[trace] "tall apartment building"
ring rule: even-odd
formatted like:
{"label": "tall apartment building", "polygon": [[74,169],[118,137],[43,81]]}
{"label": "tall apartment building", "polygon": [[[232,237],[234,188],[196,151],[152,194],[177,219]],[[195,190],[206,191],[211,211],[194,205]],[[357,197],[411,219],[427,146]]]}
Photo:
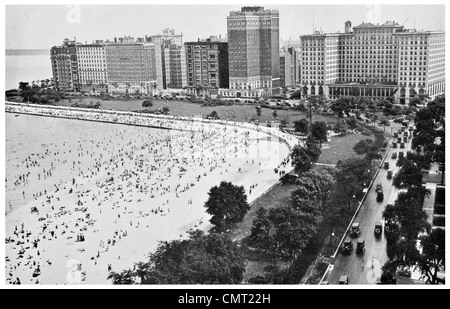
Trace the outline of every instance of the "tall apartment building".
{"label": "tall apartment building", "polygon": [[[392,98],[401,103],[406,103],[415,96],[428,96],[433,97],[444,92],[445,76],[444,64],[445,60],[444,32],[436,32],[408,30],[397,23],[390,21],[380,25],[365,23],[352,28],[348,20],[345,24],[345,33],[324,34],[316,31],[314,34],[301,36],[301,81],[305,95],[324,95],[332,99],[346,95],[354,95],[375,98]],[[434,56],[431,61],[430,55]]]}
{"label": "tall apartment building", "polygon": [[[168,76],[166,72],[162,72],[165,70],[162,68],[171,67],[170,63],[163,62],[171,57],[166,58],[165,54],[170,53],[170,49],[172,49],[172,53],[176,55],[179,46],[183,46],[183,34],[175,34],[174,29],[169,29],[167,28],[162,30],[162,34],[152,35],[148,38],[147,37],[145,41],[154,43],[155,47],[156,61],[156,67],[157,69],[156,74],[157,86],[158,90],[167,89],[167,85],[170,85],[171,83],[164,80],[164,76]],[[181,63],[172,65],[172,67],[185,67],[185,63]],[[184,61],[180,57],[179,61]],[[176,75],[182,74],[184,73],[180,72]],[[174,62],[177,59],[173,58]]]}
{"label": "tall apartment building", "polygon": [[155,45],[151,43],[111,43],[104,46],[106,54],[107,78],[110,92],[129,93],[135,93],[138,91],[141,93],[152,93],[156,88],[156,66],[155,61],[156,57],[155,50]]}
{"label": "tall apartment building", "polygon": [[264,89],[268,94],[272,94],[274,89],[279,91],[280,83],[279,32],[279,12],[276,10],[266,10],[262,7],[242,7],[240,11],[232,11],[227,18],[227,31],[229,55],[229,90],[237,96],[252,97],[258,96],[262,92],[257,90]]}
{"label": "tall apartment building", "polygon": [[76,50],[76,44],[75,40],[71,41],[66,38],[61,46],[55,46],[51,48],[51,60],[53,77],[56,83],[56,87],[62,90],[68,91],[73,90],[78,91],[80,88],[78,72],[78,68]]}
{"label": "tall apartment building", "polygon": [[80,89],[82,91],[91,91],[96,92],[108,90],[108,82],[106,58],[106,51],[104,45],[96,44],[92,44],[88,45],[76,45],[76,51]]}
{"label": "tall apartment building", "polygon": [[215,41],[215,37],[201,41],[195,42],[185,42],[187,74],[187,84],[189,93],[194,93],[198,95],[211,92],[212,90],[216,95],[218,91],[213,91],[213,89],[222,88],[228,88],[229,84],[228,53],[228,42],[223,42]]}
{"label": "tall apartment building", "polygon": [[186,73],[186,58],[185,49],[182,44],[176,44],[169,41],[167,41],[161,45],[162,75],[163,89],[169,89],[171,88],[180,89],[187,86]]}

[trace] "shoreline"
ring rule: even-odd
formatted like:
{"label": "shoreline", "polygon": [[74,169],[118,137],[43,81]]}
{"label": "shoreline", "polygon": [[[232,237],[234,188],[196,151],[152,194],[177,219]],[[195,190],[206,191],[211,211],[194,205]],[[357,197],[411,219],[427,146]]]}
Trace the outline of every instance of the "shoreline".
{"label": "shoreline", "polygon": [[[194,131],[196,138],[191,160],[181,162],[175,166],[190,166],[186,172],[172,178],[165,173],[162,167],[154,172],[145,164],[141,167],[135,167],[136,158],[150,152],[162,157],[150,165],[160,164],[169,168],[174,162],[168,164],[167,150],[153,151],[153,147],[143,150],[133,143],[129,146],[134,156],[129,160],[117,154],[125,151],[106,143],[113,158],[112,162],[102,162],[103,172],[86,179],[87,174],[82,172],[82,177],[76,177],[75,183],[79,186],[72,195],[66,193],[71,184],[66,182],[60,186],[60,192],[52,192],[51,203],[46,203],[44,196],[21,206],[7,216],[7,236],[13,235],[14,224],[20,228],[21,223],[25,222],[24,234],[18,233],[22,237],[32,232],[24,244],[7,243],[7,255],[9,259],[9,265],[26,258],[26,254],[31,253],[31,259],[22,263],[38,260],[45,262],[44,256],[53,266],[39,264],[43,274],[37,277],[40,283],[49,284],[69,284],[73,283],[92,284],[106,284],[107,267],[111,264],[114,271],[121,271],[144,259],[146,254],[154,250],[158,241],[178,239],[186,236],[188,231],[196,228],[206,231],[210,226],[208,216],[205,212],[203,204],[210,188],[218,184],[211,180],[226,180],[245,187],[249,205],[265,191],[280,180],[273,172],[272,166],[280,167],[280,162],[273,162],[271,155],[267,159],[258,152],[264,145],[279,155],[277,159],[284,159],[290,153],[287,141],[267,139],[269,135],[259,130],[250,130],[249,139],[244,136],[245,129],[234,126],[197,121],[183,122],[173,125],[178,128],[184,126],[184,131],[168,131],[176,142],[186,142],[184,136]],[[42,231],[44,221],[50,227],[63,226],[64,236],[58,234],[58,239],[48,236],[48,231]],[[29,213],[29,207],[38,207],[41,218],[45,212],[49,217],[42,221],[38,221],[35,215]],[[243,145],[246,140],[250,144],[260,145],[254,149],[243,147],[238,150],[241,155],[235,155],[234,145]],[[28,241],[36,237],[40,239],[38,250],[42,250],[38,259],[35,250]],[[26,253],[23,258],[14,261],[14,257],[21,246],[25,246]],[[161,197],[150,198],[144,191],[157,190],[159,186]],[[12,272],[19,274],[24,278],[32,274],[29,268]],[[72,241],[77,234],[77,230],[86,237],[86,242]],[[150,172],[152,181],[140,189],[133,189],[135,185],[144,184]],[[110,183],[105,180],[110,172],[114,177],[114,181]],[[125,166],[118,169],[114,167],[115,163],[125,162]],[[269,148],[276,144],[285,145],[286,148]],[[200,173],[209,174],[200,180],[196,180]],[[72,226],[75,222],[84,227],[80,230]],[[107,240],[116,241],[115,245],[106,244]],[[147,137],[144,132],[136,140]],[[69,270],[74,279],[69,282]],[[77,200],[83,202],[83,206],[77,204]],[[50,206],[55,206],[55,210],[48,210]],[[90,220],[84,217],[88,212]],[[117,127],[120,132],[127,130]],[[253,184],[253,192],[248,190]],[[41,238],[47,234],[46,241]],[[24,285],[29,283],[22,279]],[[117,194],[124,196],[118,199]],[[36,282],[31,277],[31,283]],[[135,125],[128,123],[128,127]],[[81,278],[81,282],[74,282]],[[100,186],[93,184],[99,182]],[[121,238],[120,244],[117,238]]]}

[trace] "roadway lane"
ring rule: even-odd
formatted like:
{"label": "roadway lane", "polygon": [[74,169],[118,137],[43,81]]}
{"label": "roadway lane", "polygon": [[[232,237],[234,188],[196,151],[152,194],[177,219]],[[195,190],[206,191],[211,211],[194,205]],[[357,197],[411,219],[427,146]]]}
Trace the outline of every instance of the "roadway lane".
{"label": "roadway lane", "polygon": [[[379,279],[381,275],[381,268],[388,259],[386,252],[386,240],[383,234],[380,238],[376,238],[374,234],[375,222],[382,222],[384,227],[382,217],[382,213],[386,204],[395,202],[399,190],[392,186],[392,179],[387,180],[387,170],[382,167],[379,172],[372,187],[369,192],[354,221],[360,223],[360,228],[361,232],[358,238],[352,238],[354,248],[350,255],[346,256],[339,251],[335,259],[333,268],[324,280],[329,282],[329,284],[338,284],[341,275],[348,275],[349,280],[349,284],[375,284]],[[391,153],[403,151],[406,157],[406,152],[411,149],[411,139],[408,139],[404,149],[398,148],[390,148],[385,162],[389,162],[389,169],[393,171],[393,176],[399,169],[396,165],[396,159],[391,159]],[[383,201],[377,203],[375,189],[377,183],[381,183],[383,187],[384,197]],[[361,255],[356,255],[356,249],[357,239],[365,239],[365,253]]]}

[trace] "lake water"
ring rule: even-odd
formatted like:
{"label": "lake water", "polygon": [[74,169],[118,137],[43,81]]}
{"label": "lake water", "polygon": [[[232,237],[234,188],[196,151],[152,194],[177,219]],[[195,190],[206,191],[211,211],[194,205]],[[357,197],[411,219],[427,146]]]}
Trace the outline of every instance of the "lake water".
{"label": "lake water", "polygon": [[5,56],[5,90],[17,88],[20,81],[25,81],[30,83],[34,80],[48,79],[52,78],[52,70],[51,66],[50,53],[47,55],[33,55],[11,56]]}

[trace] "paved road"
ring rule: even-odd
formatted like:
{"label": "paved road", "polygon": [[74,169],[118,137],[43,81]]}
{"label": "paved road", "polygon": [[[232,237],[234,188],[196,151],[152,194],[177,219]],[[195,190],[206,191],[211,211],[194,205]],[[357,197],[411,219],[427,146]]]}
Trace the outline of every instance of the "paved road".
{"label": "paved road", "polygon": [[[350,255],[343,255],[339,252],[334,262],[334,267],[324,280],[329,282],[329,284],[338,284],[341,275],[348,275],[349,284],[375,284],[379,279],[381,275],[381,268],[387,260],[386,247],[386,240],[383,234],[380,238],[376,238],[374,234],[375,222],[383,222],[382,217],[382,212],[386,204],[394,202],[398,194],[398,190],[392,186],[392,180],[387,180],[387,169],[381,168],[372,187],[369,192],[354,221],[360,223],[360,228],[361,232],[358,238],[353,238],[353,242],[354,248]],[[396,160],[390,158],[394,150],[398,153],[402,150],[406,156],[406,151],[411,150],[411,139],[409,139],[404,149],[396,148],[398,149],[391,148],[388,153],[386,160],[390,165],[389,169],[393,170],[393,176],[399,169],[396,165]],[[384,198],[382,202],[377,202],[375,189],[377,182],[383,185]],[[356,255],[356,247],[357,239],[365,239],[365,253],[361,255]],[[335,240],[337,245],[340,240]]]}

